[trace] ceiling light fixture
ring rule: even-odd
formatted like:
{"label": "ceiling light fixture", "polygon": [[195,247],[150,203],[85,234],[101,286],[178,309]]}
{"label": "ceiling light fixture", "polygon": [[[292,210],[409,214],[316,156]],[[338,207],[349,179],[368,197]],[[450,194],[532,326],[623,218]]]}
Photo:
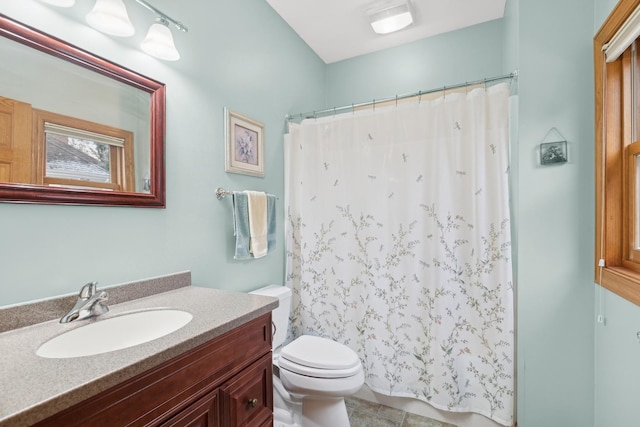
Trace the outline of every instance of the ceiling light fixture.
{"label": "ceiling light fixture", "polygon": [[71,7],[75,4],[75,0],[40,0],[41,2],[49,4],[60,7],[64,7],[66,8]]}
{"label": "ceiling light fixture", "polygon": [[382,3],[378,3],[367,11],[371,26],[376,33],[381,34],[386,34],[400,30],[405,28],[413,23],[413,17],[410,4],[407,0],[401,1],[387,1]]}
{"label": "ceiling light fixture", "polygon": [[110,35],[121,37],[126,37],[131,36],[135,33],[135,29],[129,18],[126,7],[122,0],[96,0],[94,8],[87,14],[86,19],[90,26],[100,31]]}

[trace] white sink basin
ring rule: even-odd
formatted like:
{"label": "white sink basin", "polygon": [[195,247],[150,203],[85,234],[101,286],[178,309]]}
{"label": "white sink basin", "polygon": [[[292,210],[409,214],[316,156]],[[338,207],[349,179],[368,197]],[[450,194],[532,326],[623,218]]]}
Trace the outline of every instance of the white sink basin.
{"label": "white sink basin", "polygon": [[41,345],[36,352],[37,355],[46,358],[68,358],[94,355],[122,349],[148,342],[169,334],[181,328],[190,322],[193,318],[192,314],[181,310],[169,309],[155,309],[128,313],[102,320],[99,319],[95,322],[69,331],[53,338]]}

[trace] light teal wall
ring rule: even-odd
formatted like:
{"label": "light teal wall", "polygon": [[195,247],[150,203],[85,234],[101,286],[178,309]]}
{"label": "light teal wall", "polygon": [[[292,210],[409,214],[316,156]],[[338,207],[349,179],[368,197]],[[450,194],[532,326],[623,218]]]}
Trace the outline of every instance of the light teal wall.
{"label": "light teal wall", "polygon": [[[278,236],[280,250],[262,259],[240,262],[233,260],[231,200],[215,200],[215,188],[264,190],[280,196],[278,223],[283,224],[283,170],[282,139],[285,113],[316,108],[324,102],[325,65],[263,0],[192,0],[186,8],[171,0],[155,0],[154,5],[189,26],[189,33],[173,33],[183,58],[177,63],[165,63],[144,55],[137,47],[154,16],[133,2],[126,2],[139,32],[131,39],[120,40],[95,32],[80,21],[93,2],[77,2],[73,10],[58,9],[34,0],[0,1],[0,12],[163,82],[167,84],[167,127],[166,132],[167,209],[152,209],[0,204],[0,305],[74,292],[87,281],[97,280],[104,286],[191,269],[195,285],[247,291],[262,284],[283,282],[284,260],[281,227]],[[264,122],[266,132],[266,178],[224,173],[223,111],[224,106]]]}
{"label": "light teal wall", "polygon": [[[640,393],[640,340],[637,335],[640,330],[640,307],[596,285],[595,290],[595,317],[601,314],[607,319],[604,324],[595,323],[595,427],[636,427],[639,422],[637,407]],[[597,32],[617,3],[613,0],[595,0],[595,12],[594,33]]]}
{"label": "light teal wall", "polygon": [[503,42],[503,27],[502,20],[496,20],[468,28],[421,40],[399,47],[327,65],[327,107],[341,106],[425,90],[502,74]]}
{"label": "light teal wall", "polygon": [[[518,234],[518,418],[520,427],[555,426],[593,426],[594,383],[592,263],[594,242],[593,73],[592,69],[593,3],[582,0],[520,0],[517,7],[519,91],[518,186],[517,190]],[[568,164],[542,167],[538,164],[538,146],[554,126],[568,141]]]}
{"label": "light teal wall", "polygon": [[636,336],[640,329],[640,308],[626,300],[610,292],[602,290],[596,285],[596,314],[602,313],[606,319],[606,324],[597,324],[595,330],[595,384],[596,388],[595,421],[595,427],[637,427],[639,422],[638,409],[638,397],[640,393],[640,339]]}

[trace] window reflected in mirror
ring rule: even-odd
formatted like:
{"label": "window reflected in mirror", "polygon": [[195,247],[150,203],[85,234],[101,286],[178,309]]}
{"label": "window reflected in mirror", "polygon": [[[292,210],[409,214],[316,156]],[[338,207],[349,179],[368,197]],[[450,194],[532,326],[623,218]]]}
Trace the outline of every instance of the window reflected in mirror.
{"label": "window reflected in mirror", "polygon": [[112,184],[110,161],[110,146],[92,139],[83,139],[45,131],[45,143],[46,158],[45,179],[57,179],[71,181],[83,181],[98,184]]}
{"label": "window reflected in mirror", "polygon": [[132,150],[132,136],[130,132],[114,129],[114,133],[121,133],[118,137],[100,133],[98,128],[94,131],[75,128],[44,121],[44,149],[45,153],[44,170],[44,185],[70,186],[75,188],[87,187],[111,191],[135,191],[133,183],[134,170]]}

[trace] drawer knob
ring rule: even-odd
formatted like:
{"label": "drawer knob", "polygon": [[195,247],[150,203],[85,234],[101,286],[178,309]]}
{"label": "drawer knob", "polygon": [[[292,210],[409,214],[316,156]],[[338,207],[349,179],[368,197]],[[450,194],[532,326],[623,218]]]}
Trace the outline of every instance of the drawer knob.
{"label": "drawer knob", "polygon": [[253,408],[257,406],[258,402],[258,400],[257,398],[253,398],[248,401],[248,405]]}

